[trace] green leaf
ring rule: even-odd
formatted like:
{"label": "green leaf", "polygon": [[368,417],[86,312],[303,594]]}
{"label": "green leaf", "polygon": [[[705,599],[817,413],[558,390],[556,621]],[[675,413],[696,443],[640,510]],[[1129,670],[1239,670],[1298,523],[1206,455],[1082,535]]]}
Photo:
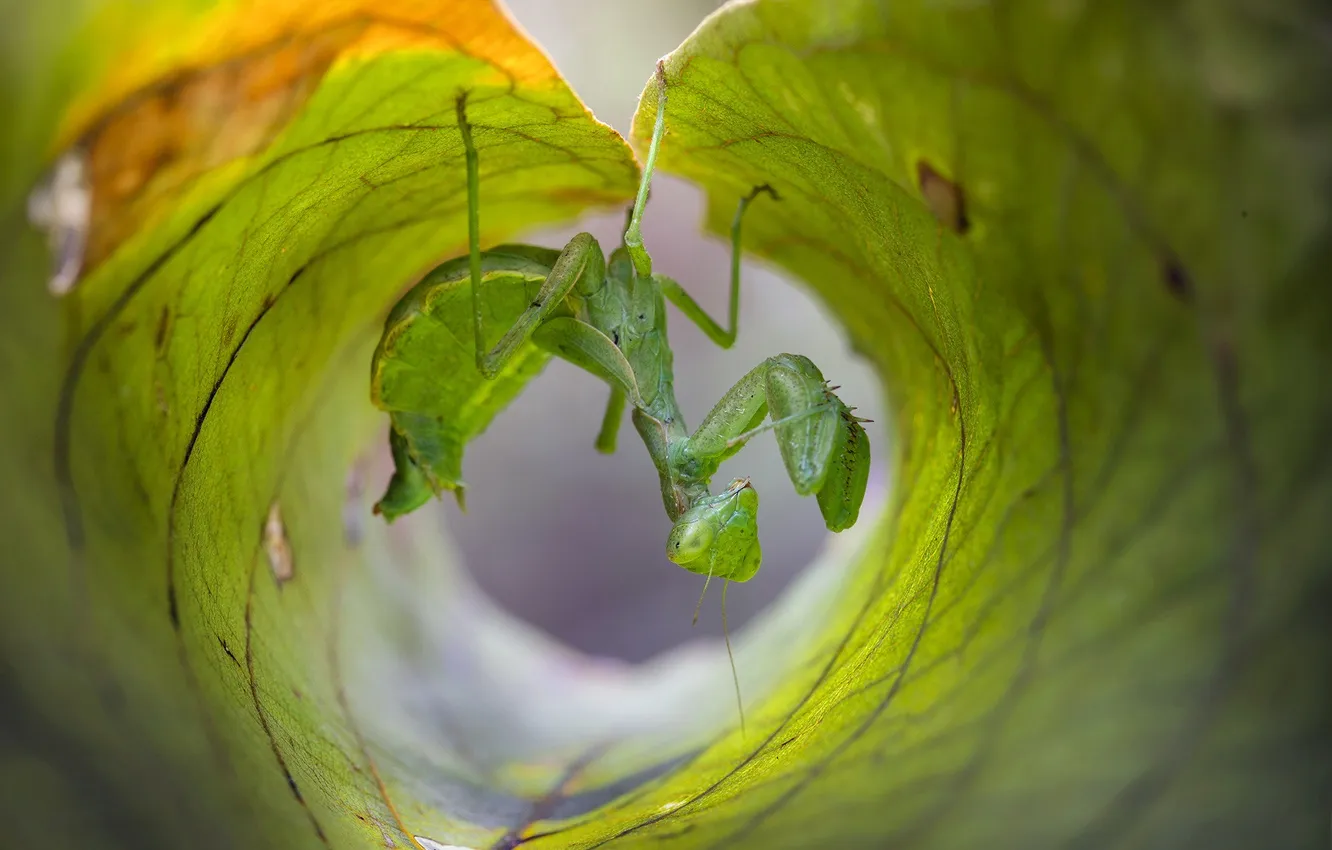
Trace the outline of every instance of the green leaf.
{"label": "green leaf", "polygon": [[589,114],[537,49],[488,1],[371,3],[110,3],[91,10],[73,35],[33,37],[60,46],[45,61],[72,81],[65,92],[5,81],[20,126],[38,122],[49,151],[81,150],[93,198],[81,279],[62,301],[46,293],[47,260],[38,234],[22,224],[21,184],[34,181],[42,164],[31,155],[4,193],[7,203],[2,342],[4,530],[18,544],[2,614],[6,711],[15,755],[5,809],[20,847],[339,847],[412,842],[407,827],[426,835],[455,832],[450,814],[421,812],[367,750],[342,683],[340,595],[363,552],[353,538],[369,520],[369,503],[346,507],[348,489],[369,493],[370,481],[346,483],[355,460],[384,441],[385,419],[370,403],[370,358],[388,309],[416,276],[465,248],[466,188],[454,100],[464,91],[482,164],[483,236],[490,244],[524,227],[569,219],[590,206],[624,205],[636,187],[639,170],[625,141]]}
{"label": "green leaf", "polygon": [[[629,846],[691,831],[699,846],[796,847],[1315,846],[1324,839],[1318,728],[1328,709],[1328,649],[1309,598],[1328,590],[1329,394],[1306,384],[1329,354],[1327,83],[1293,91],[1296,79],[1327,79],[1328,55],[1302,32],[1294,3],[1283,14],[1243,4],[941,4],[758,1],[722,11],[665,60],[668,129],[659,162],[709,190],[711,229],[725,234],[738,198],[767,183],[782,201],[755,203],[745,223],[745,246],[805,279],[844,323],[856,347],[877,366],[894,413],[896,495],[831,618],[809,620],[786,662],[785,685],[764,700],[758,739],[674,783],[685,803],[643,823],[629,806],[615,826]],[[650,81],[636,117],[635,136],[645,145],[658,101]]]}
{"label": "green leaf", "polygon": [[[584,687],[580,668],[495,612],[452,572],[428,517],[385,526],[367,515],[383,479],[384,416],[369,404],[369,360],[386,312],[414,277],[463,248],[462,161],[451,113],[458,88],[474,93],[486,240],[629,197],[637,171],[622,142],[588,115],[543,59],[486,2],[164,3],[99,5],[71,41],[32,10],[19,19],[39,85],[9,74],[0,93],[20,132],[0,184],[6,219],[0,310],[0,529],[10,543],[0,615],[6,835],[21,847],[283,847],[483,846],[588,847],[1320,847],[1326,836],[1327,602],[1332,402],[1319,385],[1332,338],[1329,265],[1326,19],[1302,4],[745,2],[719,12],[666,61],[669,130],[659,162],[708,188],[712,228],[723,230],[739,197],[768,182],[782,198],[754,203],[745,243],[813,286],[882,375],[892,414],[893,497],[736,648],[749,706],[747,737],[736,730],[725,679],[680,668]],[[48,256],[20,209],[41,151],[78,143],[91,155],[94,205],[84,276],[62,301],[45,293]],[[634,126],[641,141],[657,104],[650,81]]]}

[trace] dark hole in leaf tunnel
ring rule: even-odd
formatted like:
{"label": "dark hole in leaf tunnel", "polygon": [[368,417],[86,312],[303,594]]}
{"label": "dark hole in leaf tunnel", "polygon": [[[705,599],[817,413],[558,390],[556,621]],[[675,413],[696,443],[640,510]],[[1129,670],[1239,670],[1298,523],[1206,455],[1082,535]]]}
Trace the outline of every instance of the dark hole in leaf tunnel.
{"label": "dark hole in leaf tunnel", "polygon": [[962,187],[957,183],[943,176],[928,163],[922,160],[917,163],[917,176],[921,191],[928,206],[940,223],[959,234],[966,234],[970,228],[970,221],[967,214],[965,195]]}

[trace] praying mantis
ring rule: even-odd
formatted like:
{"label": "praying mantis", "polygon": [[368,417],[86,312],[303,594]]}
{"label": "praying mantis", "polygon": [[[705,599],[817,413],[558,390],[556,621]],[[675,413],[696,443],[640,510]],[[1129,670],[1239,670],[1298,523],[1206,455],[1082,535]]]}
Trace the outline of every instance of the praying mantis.
{"label": "praying mantis", "polygon": [[860,418],[839,398],[814,363],[802,355],[782,354],[767,358],[728,390],[693,432],[689,432],[676,400],[665,305],[668,300],[720,347],[729,348],[736,341],[740,291],[741,223],[748,206],[764,193],[779,201],[776,190],[764,184],[741,198],[733,224],[727,325],[719,324],[675,280],[655,272],[642,238],[641,223],[665,126],[666,74],[659,62],[657,114],[642,177],[621,243],[607,259],[590,233],[576,234],[562,251],[525,245],[501,245],[482,252],[479,243],[479,159],[463,93],[456,99],[456,117],[466,159],[469,253],[432,270],[392,308],[372,362],[372,400],[391,415],[390,443],[395,469],[385,494],[374,509],[390,521],[450,489],[462,504],[461,452],[467,440],[478,433],[554,354],[608,382],[611,392],[595,447],[613,453],[626,405],[659,477],[664,509],[673,524],[666,543],[666,558],[689,571],[727,582],[748,582],[763,560],[758,535],[758,495],[748,478],[736,479],[714,496],[708,483],[723,462],[761,432],[774,431],[786,471],[798,495],[815,495],[827,527],[837,533],[855,524],[867,486],[871,448]]}

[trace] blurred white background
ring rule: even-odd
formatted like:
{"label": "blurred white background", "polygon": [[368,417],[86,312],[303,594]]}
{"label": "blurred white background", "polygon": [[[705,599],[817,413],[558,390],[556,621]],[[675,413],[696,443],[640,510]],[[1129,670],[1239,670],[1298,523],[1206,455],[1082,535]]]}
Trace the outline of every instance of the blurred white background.
{"label": "blurred white background", "polygon": [[[578,649],[637,662],[693,638],[721,635],[719,584],[711,589],[697,628],[689,624],[703,580],[667,562],[663,548],[670,525],[662,506],[656,473],[626,415],[616,456],[606,457],[592,448],[608,392],[603,383],[558,360],[467,451],[464,470],[468,484],[468,514],[461,515],[451,500],[440,502],[475,580],[504,608]],[[674,350],[677,394],[691,429],[734,382],[766,356],[785,351],[809,355],[859,413],[881,421],[882,402],[874,374],[855,358],[825,311],[797,284],[753,261],[745,264],[739,342],[730,352],[720,351],[672,307],[670,331]],[[547,53],[598,118],[627,135],[636,101],[658,58],[675,48],[719,2],[695,0],[507,0],[513,16]],[[714,481],[714,490],[734,476],[750,475],[761,495],[760,534],[766,557],[759,575],[728,593],[728,620],[733,631],[773,600],[818,550],[826,535],[815,501],[795,496],[772,437],[764,434],[724,467]],[[659,270],[679,280],[716,318],[724,317],[730,246],[702,233],[703,197],[692,185],[657,174],[644,222],[645,241]],[[623,212],[585,218],[570,227],[522,235],[518,240],[559,248],[580,229],[594,233],[608,254],[619,241]],[[882,486],[889,454],[878,424],[870,426],[875,466],[870,486]]]}

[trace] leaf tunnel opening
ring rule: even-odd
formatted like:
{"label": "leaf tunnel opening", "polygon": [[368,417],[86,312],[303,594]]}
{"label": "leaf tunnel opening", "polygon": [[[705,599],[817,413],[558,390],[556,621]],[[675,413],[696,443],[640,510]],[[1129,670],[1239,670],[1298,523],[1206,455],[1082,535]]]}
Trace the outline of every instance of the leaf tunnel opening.
{"label": "leaf tunnel opening", "polygon": [[[466,453],[467,513],[445,498],[389,526],[367,512],[389,472],[382,430],[375,431],[349,513],[359,512],[364,563],[344,594],[348,699],[371,745],[406,772],[508,811],[557,778],[551,771],[589,758],[607,782],[585,781],[604,795],[566,801],[569,817],[670,770],[739,728],[730,666],[721,637],[720,585],[715,582],[696,629],[689,620],[704,579],[670,564],[663,550],[670,523],[663,512],[655,473],[628,421],[622,425],[617,453],[609,458],[593,450],[607,389],[603,383],[555,359]],[[761,490],[760,529],[766,561],[756,578],[728,590],[728,618],[746,712],[758,712],[804,657],[792,647],[812,646],[823,634],[861,552],[882,522],[893,454],[878,376],[850,352],[842,331],[812,298],[767,267],[746,262],[740,342],[724,353],[671,308],[677,391],[690,425],[696,424],[729,386],[764,357],[781,351],[805,352],[867,419],[875,454],[870,489],[857,526],[836,536],[826,532],[815,500],[795,495],[772,437],[765,434],[724,465],[713,482],[715,491],[731,476],[750,476]],[[660,182],[647,232],[664,272],[686,283],[707,309],[721,311],[729,246],[698,234],[702,194],[678,180]],[[559,246],[580,229],[613,245],[623,218],[613,211],[561,230],[535,234],[523,241]]]}

